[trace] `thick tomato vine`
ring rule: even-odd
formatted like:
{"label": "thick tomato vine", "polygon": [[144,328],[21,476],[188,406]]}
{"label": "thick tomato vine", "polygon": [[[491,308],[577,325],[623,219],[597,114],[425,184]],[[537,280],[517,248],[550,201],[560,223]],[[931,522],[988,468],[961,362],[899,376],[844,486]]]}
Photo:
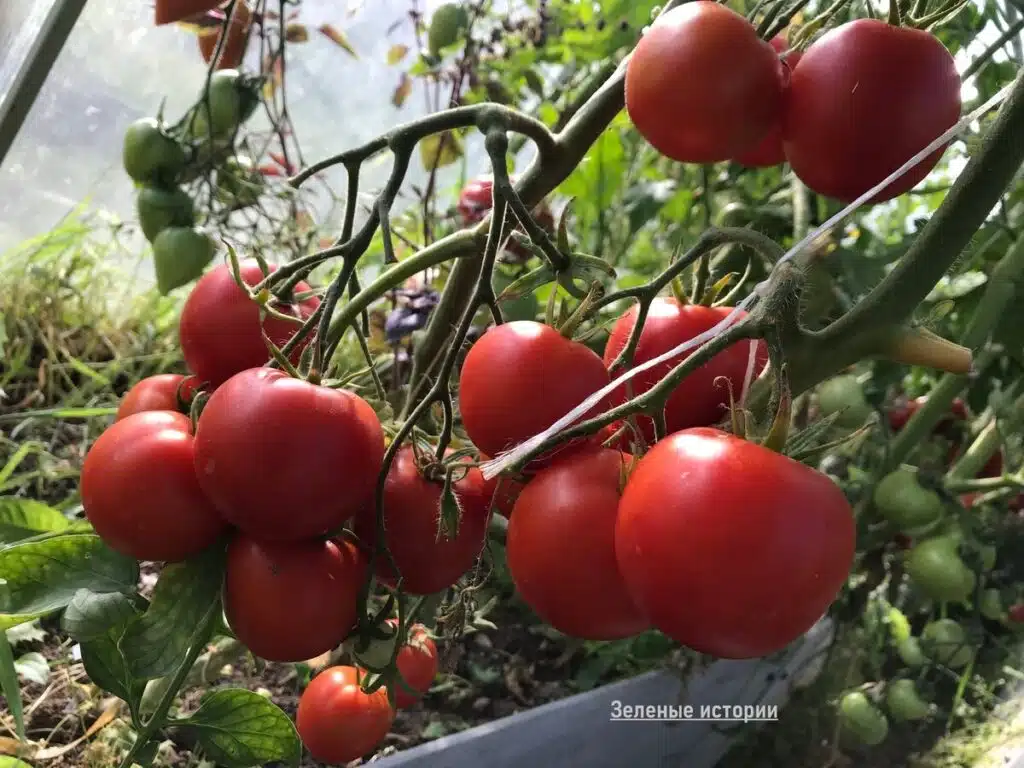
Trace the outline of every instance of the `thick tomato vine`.
{"label": "thick tomato vine", "polygon": [[616,562],[615,533],[621,486],[632,457],[614,450],[599,448],[566,456],[537,474],[521,491],[509,522],[506,547],[509,569],[520,596],[540,617],[564,634],[591,640],[614,640],[636,635],[650,626],[629,595]]}
{"label": "thick tomato vine", "polygon": [[826,476],[779,453],[712,428],[697,428],[680,431],[659,442],[641,459],[628,480],[620,504],[616,532],[616,549],[619,566],[631,596],[657,629],[693,649],[724,658],[753,658],[776,652],[803,634],[821,617],[844,585],[856,551],[853,513],[841,489]]}
{"label": "thick tomato vine", "polygon": [[161,561],[183,560],[211,546],[227,529],[225,522],[201,490],[194,471],[194,443],[189,417],[172,411],[141,411],[116,422],[100,435],[86,455],[80,479],[80,492],[86,516],[98,535],[114,550],[138,560]]}
{"label": "thick tomato vine", "polygon": [[297,540],[322,535],[338,528],[371,499],[385,451],[383,430],[376,414],[366,401],[349,391],[315,385],[270,368],[254,368],[235,375],[217,389],[206,404],[198,422],[195,445],[195,470],[202,488],[226,518],[242,530],[258,538],[271,541]]}
{"label": "thick tomato vine", "polygon": [[368,694],[362,689],[359,669],[349,666],[338,666],[325,669],[313,679],[300,698],[296,716],[296,728],[302,741],[315,760],[331,764],[346,764],[370,753],[390,730],[394,717],[394,712],[389,703],[385,687]]}

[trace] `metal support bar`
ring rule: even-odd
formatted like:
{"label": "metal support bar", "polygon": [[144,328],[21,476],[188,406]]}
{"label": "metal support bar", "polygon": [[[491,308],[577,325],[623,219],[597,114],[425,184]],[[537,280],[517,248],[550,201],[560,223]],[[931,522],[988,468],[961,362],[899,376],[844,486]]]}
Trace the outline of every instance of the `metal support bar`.
{"label": "metal support bar", "polygon": [[[68,38],[87,0],[54,0],[37,30],[26,54],[5,93],[0,94],[0,163],[1,165],[20,130],[57,58]],[[11,56],[18,57],[22,46],[17,44],[19,35],[15,35],[15,44],[9,50]],[[30,30],[33,13],[31,14],[26,25]]]}

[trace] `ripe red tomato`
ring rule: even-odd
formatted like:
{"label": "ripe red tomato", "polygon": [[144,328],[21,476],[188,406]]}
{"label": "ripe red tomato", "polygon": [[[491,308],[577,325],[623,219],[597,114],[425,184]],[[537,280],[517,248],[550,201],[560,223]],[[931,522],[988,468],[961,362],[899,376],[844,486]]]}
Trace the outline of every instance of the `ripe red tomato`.
{"label": "ripe red tomato", "polygon": [[[438,537],[440,508],[443,485],[423,477],[411,445],[398,450],[385,481],[383,504],[387,546],[403,579],[403,588],[407,593],[422,595],[435,593],[452,585],[473,565],[483,548],[489,521],[490,497],[480,469],[473,467],[454,482],[454,492],[461,506],[462,513],[456,538]],[[378,538],[374,505],[369,502],[355,518],[355,532],[361,540],[372,547]],[[387,582],[394,583],[394,572],[382,555],[374,562],[378,575]]]}
{"label": "ripe red tomato", "polygon": [[[899,401],[889,410],[888,419],[891,429],[896,432],[902,430],[911,417],[927,402],[927,396],[922,396],[910,401]],[[936,426],[934,431],[947,430],[957,422],[968,420],[969,415],[965,401],[957,397],[953,402],[949,413]]]}
{"label": "ripe red tomato", "polygon": [[618,451],[602,448],[570,455],[538,473],[522,490],[509,523],[506,542],[507,563],[520,596],[544,621],[565,634],[589,640],[615,640],[639,634],[650,626],[627,592],[616,562],[615,531],[621,486],[630,457]]}
{"label": "ripe red tomato", "polygon": [[483,219],[492,207],[493,180],[485,177],[470,180],[461,191],[457,205],[457,209],[465,226],[477,223]]}
{"label": "ripe red tomato", "polygon": [[[490,328],[473,345],[466,356],[460,376],[459,391],[459,406],[464,427],[471,441],[484,453],[495,456],[546,429],[596,391],[609,383],[608,373],[597,354],[584,345],[564,337],[554,328],[535,321],[515,321]],[[595,415],[602,410],[600,404],[590,414]],[[534,461],[530,466],[538,466],[543,462]]]}
{"label": "ripe red tomato", "polygon": [[314,385],[270,368],[255,368],[239,373],[220,386],[207,403],[199,419],[195,443],[195,471],[205,492],[230,522],[256,538],[271,541],[297,540],[322,535],[339,527],[372,497],[385,452],[383,429],[370,404],[349,391]]}
{"label": "ripe red tomato", "polygon": [[[235,282],[229,265],[222,264],[205,274],[194,287],[183,307],[179,328],[181,348],[188,367],[200,381],[216,386],[240,371],[264,365],[271,357],[261,333],[258,307]],[[263,323],[262,330],[280,348],[294,335],[299,325],[268,316]],[[275,307],[280,313],[304,320],[319,307],[319,299],[313,297],[297,305],[280,305]],[[264,275],[256,259],[241,261],[240,274],[246,284],[255,285],[262,281]],[[299,293],[311,290],[308,284],[300,282],[295,290]],[[291,359],[297,364],[303,345],[299,345]]]}
{"label": "ripe red tomato", "polygon": [[[861,19],[841,25],[825,34],[808,48],[792,74],[784,122],[784,145],[787,158],[797,176],[813,191],[846,202],[853,201],[902,165],[959,120],[961,109],[961,82],[952,55],[933,34],[920,30],[894,26],[879,20]],[[945,151],[941,148],[870,200],[880,202],[899,196],[923,180]]]}
{"label": "ripe red tomato", "polygon": [[[729,388],[725,381],[731,382],[734,397],[739,400],[748,364],[751,341],[743,341],[724,350],[685,378],[670,396],[666,408],[666,422],[669,433],[690,427],[713,425],[728,414]],[[720,323],[733,310],[723,307],[713,308],[696,305],[683,305],[673,297],[659,297],[652,303],[634,355],[634,366],[651,360]],[[604,364],[609,366],[626,345],[635,323],[638,308],[634,305],[618,319],[611,332],[604,353]],[[681,357],[674,361],[661,364],[629,381],[634,396],[649,390],[682,361]],[[762,341],[757,341],[754,377],[762,371],[767,361],[767,345]],[[637,422],[649,443],[654,437],[653,421],[647,416],[637,416]],[[618,403],[627,400],[629,392],[625,387],[617,392]],[[631,440],[631,434],[627,434],[624,439]]]}
{"label": "ripe red tomato", "polygon": [[187,18],[216,9],[224,0],[156,0],[154,18],[155,25],[163,25],[180,21]]}
{"label": "ripe red tomato", "polygon": [[771,130],[782,114],[784,78],[778,54],[769,44],[759,38],[755,29],[743,16],[711,0],[698,0],[683,4],[659,16],[639,42],[628,61],[625,82],[625,102],[630,119],[643,137],[662,154],[680,162],[709,163],[727,160],[755,147]]}
{"label": "ripe red tomato", "polygon": [[1024,623],[1024,603],[1017,603],[1008,608],[1008,620],[1014,623]]}
{"label": "ripe red tomato", "polygon": [[845,583],[855,553],[855,526],[852,511],[840,488],[825,475],[769,449],[715,429],[697,428],[678,432],[659,442],[642,458],[628,480],[620,504],[616,532],[616,549],[619,566],[632,598],[658,629],[689,648],[724,658],[753,658],[771,654],[798,638],[820,619]]}
{"label": "ripe red tomato", "polygon": [[[782,133],[782,113],[780,112],[778,120],[768,133],[756,146],[739,154],[735,159],[739,164],[749,168],[756,168],[776,166],[785,162],[785,156]],[[796,66],[803,54],[798,51],[794,51],[781,58],[783,70],[784,96],[788,94],[788,88],[792,70]],[[779,35],[772,39],[770,43],[773,49],[780,55],[786,52],[789,46],[788,42],[784,36]]]}
{"label": "ripe red tomato", "polygon": [[309,660],[340,645],[352,630],[357,619],[357,598],[366,577],[367,566],[365,558],[352,543],[344,540],[325,541],[316,539],[299,542],[259,542],[240,533],[229,544],[225,576],[224,605],[229,625],[239,640],[256,655],[269,661],[294,662]]}
{"label": "ripe red tomato", "polygon": [[[399,650],[396,660],[397,669],[406,685],[419,694],[415,696],[396,680],[394,687],[396,708],[407,708],[415,704],[431,687],[438,671],[438,651],[426,628],[421,623],[411,626],[409,633],[409,641]],[[397,628],[397,620],[389,620],[389,624]]]}
{"label": "ripe red tomato", "polygon": [[140,380],[124,395],[116,413],[115,421],[120,421],[136,413],[147,411],[179,411],[178,397],[179,387],[182,398],[186,404],[195,396],[196,377],[186,377],[179,374],[159,374]]}
{"label": "ripe red tomato", "polygon": [[142,411],[116,422],[103,432],[87,453],[81,473],[80,492],[86,516],[98,535],[114,550],[139,560],[180,562],[214,544],[228,526],[201,490],[193,468],[194,446],[189,417],[169,411]]}
{"label": "ripe red tomato", "polygon": [[[506,518],[510,517],[516,501],[526,483],[512,476],[500,476],[486,481],[485,492],[490,501],[492,509]],[[480,464],[489,461],[488,455],[480,454]]]}
{"label": "ripe red tomato", "polygon": [[[247,3],[242,0],[236,0],[233,15],[228,26],[227,36],[222,49],[215,69],[235,69],[239,67],[245,55],[251,23],[251,11]],[[218,44],[224,33],[222,26],[197,35],[198,46],[204,61],[208,63],[212,60]]]}
{"label": "ripe red tomato", "polygon": [[395,715],[388,701],[386,688],[382,687],[369,694],[362,690],[359,670],[350,666],[337,666],[326,669],[313,679],[300,698],[296,716],[296,726],[299,736],[314,759],[322,763],[345,764],[367,755],[384,739],[391,727]]}

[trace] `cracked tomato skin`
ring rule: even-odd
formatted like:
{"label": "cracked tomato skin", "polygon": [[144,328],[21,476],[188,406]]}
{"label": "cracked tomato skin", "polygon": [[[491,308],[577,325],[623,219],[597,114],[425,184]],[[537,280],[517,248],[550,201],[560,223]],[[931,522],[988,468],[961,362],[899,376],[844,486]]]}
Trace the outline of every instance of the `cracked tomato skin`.
{"label": "cracked tomato skin", "polygon": [[227,529],[226,523],[200,489],[193,466],[194,443],[190,418],[182,414],[170,411],[143,411],[117,421],[103,432],[87,453],[81,473],[80,492],[86,516],[98,535],[115,551],[138,560],[176,562],[197,554],[213,544]]}
{"label": "cracked tomato skin", "polygon": [[362,691],[360,672],[352,666],[335,666],[324,670],[313,679],[300,698],[296,715],[296,728],[303,743],[315,760],[329,764],[345,764],[371,753],[389,732],[394,718],[394,712],[388,701],[386,688],[382,687],[371,693]]}
{"label": "cracked tomato skin", "polygon": [[271,368],[253,368],[235,375],[217,389],[206,404],[198,421],[195,446],[195,472],[203,489],[228,521],[256,538],[269,541],[298,540],[323,535],[340,527],[372,497],[385,450],[383,430],[375,412],[365,400],[346,390],[318,386]]}
{"label": "cracked tomato skin", "polygon": [[[831,29],[808,48],[793,71],[787,97],[783,131],[785,154],[795,174],[814,192],[850,203],[887,177],[957,122],[961,113],[961,82],[953,56],[934,35],[922,30],[894,26],[876,19],[859,19]],[[934,167],[946,148],[941,147],[867,201],[874,204],[895,198],[920,183]]]}
{"label": "cracked tomato skin", "polygon": [[[179,325],[180,343],[187,367],[199,380],[216,387],[238,372],[264,365],[272,358],[261,333],[259,308],[235,282],[229,265],[223,264],[211,270],[196,283],[184,305]],[[262,325],[262,330],[279,347],[283,347],[299,328],[298,324],[267,316]],[[279,304],[274,307],[280,313],[301,320],[308,318],[320,304],[319,299],[312,297],[298,304]],[[265,277],[255,258],[240,262],[240,276],[248,286],[258,285]],[[299,344],[290,358],[294,365],[298,363],[304,344]],[[306,282],[299,282],[295,290],[298,294],[312,289]]]}
{"label": "cracked tomato skin", "polygon": [[296,662],[312,659],[341,645],[356,624],[358,595],[366,576],[367,560],[352,543],[342,540],[315,540],[285,543],[260,542],[239,533],[228,546],[224,591],[225,615],[234,634],[253,654],[269,661]]}
{"label": "cracked tomato skin", "polygon": [[855,553],[855,528],[852,510],[841,490],[827,476],[767,448],[709,427],[679,431],[656,444],[639,462],[627,482],[620,504],[616,530],[616,550],[619,566],[631,596],[655,628],[692,649],[722,658],[737,659],[761,657],[778,651],[802,635],[821,618],[846,581]]}
{"label": "cracked tomato skin", "polygon": [[[726,417],[728,413],[730,382],[735,399],[739,399],[746,373],[752,341],[742,341],[722,351],[705,364],[689,374],[670,395],[665,412],[668,433],[691,427],[712,425]],[[651,360],[714,327],[728,316],[732,309],[725,307],[711,308],[698,305],[683,305],[673,297],[659,297],[652,303],[633,358],[634,366]],[[604,352],[605,365],[610,366],[627,343],[636,321],[637,309],[633,306],[619,318],[612,330]],[[634,396],[647,391],[659,382],[684,358],[680,357],[659,365],[630,380]],[[767,346],[763,341],[757,341],[754,376],[758,375],[768,361]],[[654,440],[654,424],[648,416],[637,416],[637,421],[648,443]],[[624,388],[618,392],[618,402],[626,402],[629,392]],[[626,433],[625,440],[632,440],[631,433]],[[621,376],[621,370],[612,374]]]}
{"label": "cracked tomato skin", "polygon": [[777,52],[757,35],[757,31],[743,16],[716,2],[700,0],[683,4],[659,16],[642,37],[628,60],[625,82],[625,102],[629,117],[640,134],[660,153],[679,162],[710,163],[728,160],[753,148],[766,137],[780,119],[783,107],[784,74]]}
{"label": "cracked tomato skin", "polygon": [[[457,533],[454,539],[444,535],[438,538],[440,507],[443,488],[442,481],[428,480],[418,466],[413,448],[407,445],[398,451],[385,480],[383,496],[383,510],[387,546],[402,578],[402,587],[409,594],[426,595],[441,591],[452,585],[474,565],[484,546],[490,516],[491,494],[480,470],[473,466],[461,477],[454,480],[453,489],[462,511]],[[372,502],[363,506],[354,521],[356,536],[369,547],[377,540],[375,509]],[[384,557],[376,560],[377,575],[388,584],[396,584],[394,571]],[[371,480],[376,483],[376,473]]]}
{"label": "cracked tomato skin", "polygon": [[[471,347],[464,360],[459,383],[459,407],[464,427],[471,441],[485,454],[494,457],[543,431],[609,382],[608,374],[600,357],[585,345],[563,337],[555,328],[535,321],[515,321],[490,328]],[[594,442],[592,437],[569,446],[559,446],[552,453],[529,462],[531,470],[538,467],[555,455],[562,455],[566,450]],[[604,405],[598,404],[587,417],[600,413]]]}
{"label": "cracked tomato skin", "polygon": [[627,592],[616,561],[615,532],[621,484],[632,457],[615,450],[601,448],[568,455],[538,473],[521,491],[508,524],[506,548],[509,569],[520,596],[542,619],[561,632],[574,637],[597,641],[623,639],[643,632],[650,626]]}
{"label": "cracked tomato skin", "polygon": [[115,420],[120,421],[135,413],[147,411],[178,411],[179,407],[177,394],[180,386],[181,395],[187,405],[195,394],[195,377],[188,377],[178,374],[159,374],[140,380],[124,395],[118,408]]}

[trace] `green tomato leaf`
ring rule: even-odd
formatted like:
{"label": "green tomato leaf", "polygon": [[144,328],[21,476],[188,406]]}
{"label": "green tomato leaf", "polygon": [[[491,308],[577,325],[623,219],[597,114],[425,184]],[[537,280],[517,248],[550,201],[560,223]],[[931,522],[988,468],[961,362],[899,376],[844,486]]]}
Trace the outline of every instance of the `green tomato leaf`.
{"label": "green tomato leaf", "polygon": [[144,682],[133,678],[126,659],[119,646],[121,640],[125,632],[127,622],[109,630],[105,633],[80,644],[82,660],[87,674],[94,683],[105,690],[134,705],[139,701],[145,686]]}
{"label": "green tomato leaf", "polygon": [[433,134],[423,138],[419,144],[422,163],[426,170],[439,169],[456,163],[463,155],[463,149],[459,137],[453,131],[446,131],[439,134]]}
{"label": "green tomato leaf", "polygon": [[0,768],[32,768],[32,766],[16,758],[8,756],[0,756]]}
{"label": "green tomato leaf", "polygon": [[4,634],[0,639],[0,691],[4,696],[15,723],[16,736],[24,742],[25,736],[24,720],[19,681],[11,646]]}
{"label": "green tomato leaf", "polygon": [[45,686],[49,679],[50,675],[50,670],[48,661],[41,653],[35,652],[29,652],[18,658],[14,663],[14,667],[19,677],[30,682],[36,683],[41,686]]}
{"label": "green tomato leaf", "polygon": [[210,610],[218,607],[223,567],[223,548],[218,545],[188,561],[172,564],[165,567],[154,590],[152,601],[146,612],[128,625],[119,645],[133,677],[143,681],[172,674],[182,658],[195,641],[204,624],[204,618]]}
{"label": "green tomato leaf", "polygon": [[128,592],[134,590],[138,581],[138,562],[109,549],[95,534],[67,533],[40,540],[22,542],[0,550],[0,574],[4,574],[0,586],[0,629],[4,629],[66,607],[80,588],[97,592]]}
{"label": "green tomato leaf", "polygon": [[69,527],[70,521],[59,511],[37,501],[17,498],[0,498],[0,543],[12,543],[42,533],[63,531]]}
{"label": "green tomato leaf", "polygon": [[63,629],[80,642],[94,638],[109,632],[112,628],[124,624],[138,614],[133,597],[120,592],[99,593],[88,589],[80,589],[73,597],[62,618]]}
{"label": "green tomato leaf", "polygon": [[301,743],[292,721],[280,708],[264,697],[254,692],[241,689],[226,689],[213,692],[205,696],[198,710],[183,722],[182,726],[193,731],[208,758],[226,768],[249,768],[277,761],[296,766],[302,755]]}

